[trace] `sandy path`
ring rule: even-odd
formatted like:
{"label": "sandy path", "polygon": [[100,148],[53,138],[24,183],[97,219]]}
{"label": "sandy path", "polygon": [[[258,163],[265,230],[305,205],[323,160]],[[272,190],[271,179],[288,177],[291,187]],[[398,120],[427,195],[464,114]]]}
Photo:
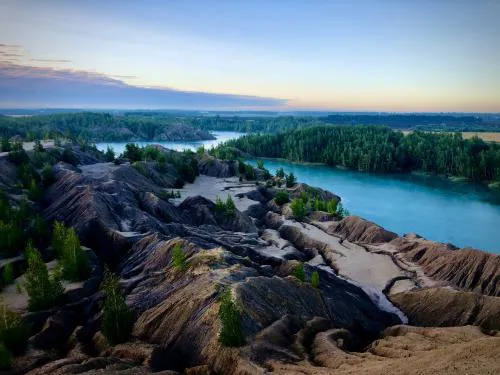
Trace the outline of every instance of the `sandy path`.
{"label": "sandy path", "polygon": [[[368,251],[361,246],[345,240],[341,243],[339,238],[329,234],[314,225],[299,223],[289,220],[285,220],[285,224],[292,225],[301,229],[304,234],[313,239],[327,245],[334,251],[335,262],[339,270],[339,275],[356,282],[362,285],[373,286],[381,290],[383,290],[389,281],[397,277],[401,277],[410,276],[407,272],[396,265],[389,255],[374,253]],[[406,283],[398,283],[398,291],[402,289],[406,290],[416,287],[413,282],[409,281]],[[314,263],[318,262],[317,258]]]}

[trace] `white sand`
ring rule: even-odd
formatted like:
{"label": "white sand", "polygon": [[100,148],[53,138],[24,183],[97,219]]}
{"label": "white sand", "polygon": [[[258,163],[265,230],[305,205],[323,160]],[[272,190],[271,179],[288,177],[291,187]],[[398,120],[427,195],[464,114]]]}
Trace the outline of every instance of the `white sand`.
{"label": "white sand", "polygon": [[257,202],[244,197],[242,198],[238,198],[234,195],[241,193],[245,193],[256,189],[256,185],[252,183],[241,183],[237,177],[221,178],[212,177],[200,174],[192,184],[186,183],[182,189],[172,189],[175,191],[179,191],[181,195],[181,198],[169,199],[169,201],[177,205],[181,203],[187,197],[200,195],[215,202],[217,196],[226,201],[228,195],[231,195],[236,207],[240,211],[244,211]]}

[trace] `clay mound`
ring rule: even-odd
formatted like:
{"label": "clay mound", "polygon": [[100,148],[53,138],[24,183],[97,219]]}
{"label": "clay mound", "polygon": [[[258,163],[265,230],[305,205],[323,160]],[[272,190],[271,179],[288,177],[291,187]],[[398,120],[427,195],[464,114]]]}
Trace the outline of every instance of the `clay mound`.
{"label": "clay mound", "polygon": [[500,298],[485,296],[469,292],[454,291],[442,288],[431,288],[412,291],[391,295],[390,299],[406,314],[409,319],[410,324],[420,326],[457,326],[472,325],[479,326],[486,330],[500,330]]}
{"label": "clay mound", "polygon": [[500,337],[492,337],[484,334],[476,327],[421,328],[408,326],[394,326],[385,330],[382,338],[372,343],[365,352],[358,352],[348,351],[349,343],[352,336],[345,330],[333,329],[316,334],[312,342],[309,360],[298,363],[271,360],[266,365],[267,369],[278,374],[320,374],[359,375],[409,374],[426,375],[442,374],[446,375],[469,374],[497,374],[500,370]]}
{"label": "clay mound", "polygon": [[[295,334],[307,325],[308,321],[318,317],[328,320],[330,325],[348,328],[364,343],[374,338],[386,327],[399,322],[397,316],[380,310],[361,289],[327,272],[320,271],[321,286],[317,290],[308,283],[302,283],[291,277],[269,277],[262,274],[259,265],[220,248],[205,250],[180,239],[166,241],[150,235],[136,244],[133,254],[123,268],[136,271],[127,274],[131,282],[127,299],[138,315],[133,334],[142,340],[165,348],[164,357],[169,369],[180,370],[188,367],[204,365],[222,373],[234,373],[246,368],[256,368],[254,362],[264,363],[273,353],[265,354],[257,348],[274,346],[273,334],[263,334],[278,328],[269,328],[278,325],[286,334],[281,340],[293,343]],[[219,296],[224,285],[231,289],[241,311],[243,329],[248,346],[241,350],[222,347],[218,340],[221,325],[218,318]],[[175,268],[170,260],[172,248],[177,244],[181,245],[188,259],[189,269],[181,271]],[[253,344],[255,338],[260,343],[257,347]]]}
{"label": "clay mound", "polygon": [[426,275],[437,280],[445,281],[457,288],[492,296],[500,296],[500,256],[469,248],[456,250],[448,245],[434,242],[422,239],[412,239],[403,238],[393,241],[400,251],[405,253],[404,256],[409,261],[416,263],[422,267]]}
{"label": "clay mound", "polygon": [[349,241],[353,242],[372,243],[382,243],[391,241],[398,237],[396,233],[388,231],[374,223],[356,216],[350,216],[332,225],[327,229],[331,233],[335,233],[342,236]]}
{"label": "clay mound", "polygon": [[198,161],[198,167],[199,173],[209,176],[216,177],[232,177],[238,175],[238,166],[236,161],[232,161],[220,160],[212,156],[205,154]]}
{"label": "clay mound", "polygon": [[298,183],[288,190],[292,198],[297,198],[303,193],[311,193],[316,196],[322,200],[335,200],[339,202],[342,201],[340,197],[326,190],[316,187],[312,187],[304,183]]}

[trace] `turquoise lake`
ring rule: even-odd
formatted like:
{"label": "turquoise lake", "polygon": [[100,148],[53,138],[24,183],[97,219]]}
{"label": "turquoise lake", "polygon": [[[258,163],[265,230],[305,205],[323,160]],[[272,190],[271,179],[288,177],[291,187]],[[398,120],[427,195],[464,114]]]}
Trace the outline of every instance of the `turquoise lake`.
{"label": "turquoise lake", "polygon": [[[468,246],[500,254],[500,195],[481,186],[467,183],[456,183],[437,177],[428,177],[409,175],[387,174],[374,174],[351,171],[319,165],[306,165],[277,160],[265,160],[265,166],[273,175],[279,167],[283,167],[286,173],[293,172],[299,181],[328,190],[340,196],[345,206],[351,214],[363,217],[399,234],[409,233],[413,232],[432,240],[452,243],[460,247]],[[140,146],[150,143],[161,144],[168,148],[179,150],[187,148],[194,150],[200,146],[210,147],[241,134],[233,132],[213,132],[218,140],[194,142],[139,142]],[[122,152],[126,143],[101,143],[96,146],[103,151],[109,145],[117,152]],[[254,165],[256,161],[248,161]]]}

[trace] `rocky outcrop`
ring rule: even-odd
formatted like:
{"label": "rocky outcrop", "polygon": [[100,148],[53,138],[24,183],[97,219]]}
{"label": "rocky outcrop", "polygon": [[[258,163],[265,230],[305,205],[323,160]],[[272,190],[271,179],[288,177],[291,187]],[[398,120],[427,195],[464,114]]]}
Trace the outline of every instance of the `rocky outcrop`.
{"label": "rocky outcrop", "polygon": [[420,326],[456,326],[473,325],[482,327],[485,330],[500,330],[500,298],[487,296],[469,292],[455,291],[443,288],[431,288],[412,291],[391,295],[390,299],[408,316],[410,324]]}
{"label": "rocky outcrop", "polygon": [[340,197],[330,192],[317,187],[312,187],[307,184],[303,183],[296,183],[293,187],[288,189],[291,197],[294,198],[300,197],[301,193],[311,193],[319,198],[319,199],[328,201],[331,200],[335,200],[339,202],[342,201]]}
{"label": "rocky outcrop", "polygon": [[404,258],[421,266],[426,275],[434,279],[444,281],[456,288],[488,295],[493,296],[500,296],[500,256],[469,248],[461,249],[457,250],[449,245],[439,243],[412,236],[400,238],[390,243],[397,248],[399,252],[403,253]]}
{"label": "rocky outcrop", "polygon": [[220,160],[208,154],[204,154],[198,161],[198,167],[199,173],[209,176],[216,177],[232,177],[238,175],[238,166],[236,161],[232,161]]}
{"label": "rocky outcrop", "polygon": [[44,216],[49,220],[60,220],[76,229],[83,243],[96,250],[102,258],[108,261],[115,262],[125,246],[140,233],[159,232],[167,235],[185,233],[186,229],[179,226],[168,226],[169,222],[191,226],[213,226],[216,231],[252,232],[256,233],[257,229],[250,218],[236,209],[232,214],[224,213],[216,213],[214,203],[203,197],[190,197],[177,207],[167,200],[160,198],[168,180],[163,181],[164,185],[158,185],[158,179],[152,180],[140,173],[132,166],[128,164],[117,166],[111,163],[100,163],[89,166],[81,167],[81,171],[60,163],[56,169],[56,182],[47,189],[44,196]]}
{"label": "rocky outcrop", "polygon": [[[305,326],[307,322],[315,317],[322,317],[328,320],[332,326],[341,326],[351,330],[357,336],[360,343],[375,337],[385,327],[396,323],[400,320],[394,315],[380,310],[362,290],[328,272],[320,271],[321,285],[316,289],[291,277],[266,276],[259,266],[221,248],[205,250],[183,240],[164,241],[159,238],[150,238],[142,241],[133,252],[133,256],[123,265],[124,275],[130,278],[128,301],[139,315],[133,332],[139,339],[165,347],[165,360],[173,370],[206,364],[223,373],[233,373],[243,366],[250,366],[248,358],[240,353],[237,359],[217,341],[220,324],[218,317],[218,298],[224,286],[231,289],[242,314],[242,327],[251,352],[254,348],[252,342],[255,337],[287,317],[282,323],[288,333],[283,339],[293,341],[293,335]],[[181,272],[172,265],[171,252],[175,244],[180,244],[188,258],[189,270]]]}
{"label": "rocky outcrop", "polygon": [[388,242],[398,237],[396,233],[388,231],[374,223],[356,216],[349,216],[344,219],[329,226],[328,231],[330,233],[334,233],[352,242],[373,243],[379,243]]}

